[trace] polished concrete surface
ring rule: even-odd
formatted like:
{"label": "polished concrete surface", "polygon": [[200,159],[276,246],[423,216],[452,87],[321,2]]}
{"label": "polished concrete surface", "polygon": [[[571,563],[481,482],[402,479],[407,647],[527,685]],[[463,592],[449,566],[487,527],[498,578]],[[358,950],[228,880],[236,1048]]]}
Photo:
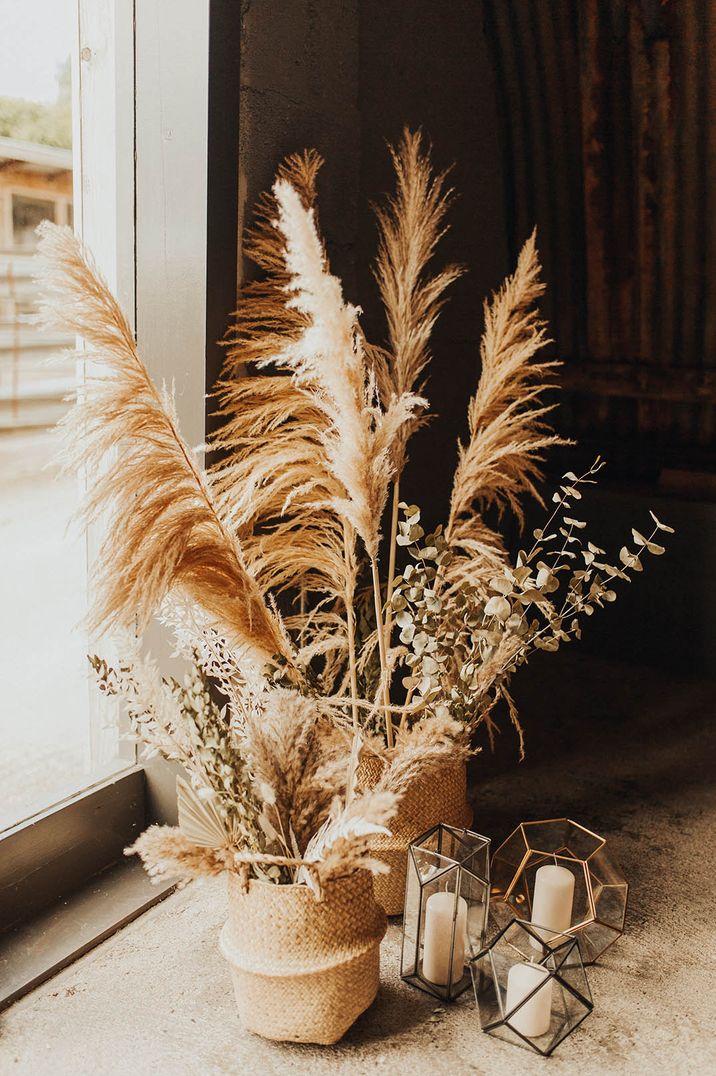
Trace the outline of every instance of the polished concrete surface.
{"label": "polished concrete surface", "polygon": [[520,700],[529,736],[527,761],[516,766],[507,732],[495,756],[480,755],[472,767],[475,828],[500,841],[518,820],[567,814],[607,835],[613,855],[632,885],[626,933],[589,972],[595,1012],[546,1060],[482,1034],[468,996],[446,1009],[398,979],[399,927],[391,926],[383,948],[383,982],[378,999],[338,1046],[331,1048],[274,1044],[243,1033],[234,1006],[228,970],[217,949],[217,935],[226,911],[222,880],[195,884],[175,894],[0,1016],[0,1073],[21,1076],[84,1076],[224,1074],[344,1073],[516,1074],[707,1074],[716,1072],[716,891],[713,686],[671,673],[596,662],[575,653],[522,676]]}

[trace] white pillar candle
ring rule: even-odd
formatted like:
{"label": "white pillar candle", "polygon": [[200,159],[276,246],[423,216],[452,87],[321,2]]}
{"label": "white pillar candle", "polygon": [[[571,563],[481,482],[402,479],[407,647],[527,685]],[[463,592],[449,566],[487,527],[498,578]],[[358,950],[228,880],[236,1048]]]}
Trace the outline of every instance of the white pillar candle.
{"label": "white pillar candle", "polygon": [[423,942],[423,976],[429,981],[438,985],[447,986],[450,972],[450,955],[452,942],[452,983],[459,982],[463,975],[465,960],[467,916],[467,902],[461,897],[457,896],[457,912],[455,908],[455,894],[447,892],[436,892],[429,897],[425,904],[425,924]]}
{"label": "white pillar candle", "polygon": [[[570,870],[556,864],[545,864],[536,871],[532,907],[531,923],[549,929],[538,932],[545,941],[555,934],[561,934],[569,930],[571,925],[575,882],[574,876]],[[533,938],[532,943],[537,949],[541,947]]]}
{"label": "white pillar candle", "polygon": [[[527,1037],[536,1038],[548,1032],[551,1020],[552,988],[552,980],[550,979],[513,1015],[508,1017],[509,1024],[517,1031]],[[508,1014],[540,985],[538,984],[549,977],[549,971],[541,965],[525,963],[514,964],[508,973],[506,1007]]]}

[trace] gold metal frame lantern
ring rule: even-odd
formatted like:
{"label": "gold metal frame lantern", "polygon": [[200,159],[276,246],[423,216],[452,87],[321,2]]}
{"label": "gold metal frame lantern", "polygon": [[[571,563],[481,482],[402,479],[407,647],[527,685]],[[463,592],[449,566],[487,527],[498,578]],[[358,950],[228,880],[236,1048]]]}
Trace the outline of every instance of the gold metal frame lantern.
{"label": "gold metal frame lantern", "polygon": [[[491,872],[491,906],[494,917],[500,925],[515,916],[530,923],[533,918],[533,902],[536,873],[542,865],[553,864],[566,868],[574,875],[574,892],[571,921],[568,933],[579,938],[585,963],[592,964],[623,933],[628,897],[628,884],[606,852],[606,839],[570,819],[561,818],[521,823],[493,854]],[[548,922],[537,926],[550,927]]]}

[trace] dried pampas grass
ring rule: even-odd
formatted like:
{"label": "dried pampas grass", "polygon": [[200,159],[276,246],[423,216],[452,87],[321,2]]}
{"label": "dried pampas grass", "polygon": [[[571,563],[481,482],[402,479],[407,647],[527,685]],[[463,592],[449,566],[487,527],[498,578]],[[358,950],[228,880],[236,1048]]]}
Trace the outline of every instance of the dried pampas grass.
{"label": "dried pampas grass", "polygon": [[[211,443],[221,456],[213,471],[214,486],[223,511],[240,536],[247,562],[262,588],[273,592],[319,596],[306,612],[298,607],[287,620],[299,639],[298,663],[304,666],[319,656],[325,660],[328,691],[340,677],[348,658],[352,694],[356,696],[353,598],[358,570],[355,529],[335,511],[335,505],[346,493],[330,465],[325,445],[332,420],[316,399],[318,388],[305,378],[300,385],[278,358],[288,342],[296,341],[310,325],[308,315],[286,301],[292,278],[286,264],[286,240],[279,226],[279,207],[273,192],[266,192],[258,202],[255,227],[248,235],[244,251],[265,272],[263,279],[246,284],[227,341],[227,359],[219,388],[220,412],[227,419]],[[314,151],[289,156],[278,169],[277,180],[288,183],[297,194],[304,209],[312,211],[316,236],[319,230],[315,214],[316,176],[323,161]],[[247,364],[272,363],[280,376],[257,375],[247,370]]]}
{"label": "dried pampas grass", "polygon": [[132,845],[125,849],[125,855],[139,855],[150,877],[157,883],[168,878],[177,878],[185,883],[195,878],[220,874],[233,866],[233,854],[228,847],[217,849],[197,845],[185,836],[178,827],[160,826],[155,825],[148,828]]}
{"label": "dried pampas grass", "polygon": [[[377,835],[390,835],[388,824],[395,813],[399,798],[397,792],[382,789],[364,792],[351,798],[344,806],[338,799],[334,802],[331,814],[309,843],[304,858],[306,864],[315,864],[319,879],[323,883],[327,880],[345,876],[358,869],[367,869],[374,873],[384,873],[387,869],[385,864],[371,854],[371,846]],[[304,870],[300,877],[311,885],[311,874]]]}
{"label": "dried pampas grass", "polygon": [[[380,750],[374,754],[384,763],[383,773],[375,788],[376,792],[384,791],[402,794],[413,781],[432,775],[439,780],[441,771],[448,763],[464,761],[473,753],[469,740],[469,731],[459,722],[439,716],[429,716],[421,719],[410,728],[402,728],[397,734],[395,746],[390,751]],[[367,753],[370,758],[370,746]]]}
{"label": "dried pampas grass", "polygon": [[308,324],[297,338],[287,342],[273,361],[292,370],[298,386],[305,384],[325,416],[329,427],[321,436],[329,469],[343,491],[329,503],[339,517],[346,520],[362,540],[370,561],[377,559],[381,520],[394,468],[391,451],[402,428],[426,402],[412,393],[403,393],[389,402],[384,410],[378,406],[376,387],[366,363],[358,320],[358,309],[344,301],[340,281],[330,273],[311,209],[304,208],[299,193],[286,180],[278,180],[273,188],[278,207],[278,227],[284,237],[286,267],[290,276],[288,305],[305,316]]}
{"label": "dried pampas grass", "polygon": [[534,358],[548,342],[545,324],[540,320],[535,304],[543,290],[534,231],[522,248],[515,272],[484,307],[485,326],[480,348],[481,372],[477,389],[468,406],[469,441],[459,445],[446,537],[456,555],[446,575],[452,583],[471,582],[479,586],[505,562],[502,539],[485,525],[481,514],[492,505],[501,513],[508,507],[520,522],[524,521],[521,499],[527,493],[543,504],[537,483],[542,477],[541,467],[546,449],[568,443],[552,432],[545,418],[554,408],[541,402],[544,392],[557,387],[552,377],[560,362]]}
{"label": "dried pampas grass", "polygon": [[86,520],[107,514],[108,532],[97,563],[97,594],[91,620],[97,630],[135,625],[142,631],[169,591],[179,586],[215,619],[227,636],[262,663],[276,653],[291,656],[288,641],[244,563],[241,550],[219,516],[208,483],[179,434],[170,396],[156,389],[140,357],[127,319],[78,240],[69,229],[46,223],[41,226],[40,252],[44,260],[42,317],[46,326],[58,326],[83,338],[88,348],[80,356],[89,361],[84,394],[63,424],[67,433],[65,463],[74,469],[87,468],[93,476],[92,491],[85,508]]}
{"label": "dried pampas grass", "polygon": [[[429,153],[423,151],[421,134],[405,128],[398,147],[389,147],[396,177],[396,192],[386,199],[385,206],[374,206],[379,232],[379,248],[374,270],[387,320],[388,346],[382,354],[388,367],[383,379],[383,393],[388,388],[388,398],[410,392],[423,393],[422,376],[430,360],[429,341],[445,299],[444,292],[463,272],[462,266],[450,265],[431,276],[427,269],[440,240],[447,230],[445,219],[454,191],[445,187],[446,171],[434,176]],[[421,416],[416,414],[403,425],[395,446],[395,466],[397,475],[403,470],[407,440],[421,422]]]}
{"label": "dried pampas grass", "polygon": [[[225,516],[240,536],[248,564],[263,588],[274,592],[308,590],[344,601],[355,585],[352,551],[345,548],[343,524],[328,505],[343,492],[327,465],[322,439],[329,425],[324,410],[318,406],[308,385],[300,385],[275,361],[288,341],[296,340],[309,325],[307,316],[286,301],[291,278],[285,263],[285,240],[278,226],[278,205],[272,192],[265,192],[258,201],[255,227],[248,233],[244,251],[264,272],[263,279],[245,284],[226,340],[227,358],[217,392],[224,423],[210,443],[222,456],[212,470],[213,487]],[[290,156],[278,167],[277,179],[290,183],[306,209],[315,211],[316,177],[323,160],[313,150]],[[283,377],[251,374],[250,363],[273,362]]]}

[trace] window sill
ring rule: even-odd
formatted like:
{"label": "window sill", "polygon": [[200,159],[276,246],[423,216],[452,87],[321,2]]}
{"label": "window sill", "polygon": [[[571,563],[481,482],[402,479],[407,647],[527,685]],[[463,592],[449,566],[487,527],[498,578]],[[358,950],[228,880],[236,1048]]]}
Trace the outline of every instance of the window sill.
{"label": "window sill", "polygon": [[150,821],[168,821],[160,801],[175,780],[171,767],[153,773],[136,765],[5,833],[0,840],[0,1009],[35,987],[168,894],[174,886],[152,886],[137,858],[126,859],[123,853]]}
{"label": "window sill", "polygon": [[139,860],[134,858],[116,864],[90,880],[70,896],[53,905],[0,937],[0,1011],[33,989],[168,895],[174,888],[173,884],[155,885],[150,882]]}

